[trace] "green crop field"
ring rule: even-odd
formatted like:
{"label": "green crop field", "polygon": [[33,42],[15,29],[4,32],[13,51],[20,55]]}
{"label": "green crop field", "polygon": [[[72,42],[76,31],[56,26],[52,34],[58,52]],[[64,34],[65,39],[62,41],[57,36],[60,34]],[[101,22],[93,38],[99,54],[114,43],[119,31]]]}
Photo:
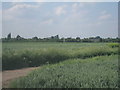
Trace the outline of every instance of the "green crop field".
{"label": "green crop field", "polygon": [[12,69],[16,69],[26,67],[33,67],[40,66],[40,68],[31,72],[28,76],[18,79],[11,83],[10,87],[15,88],[117,88],[118,86],[118,53],[119,55],[118,49],[119,45],[116,43],[70,43],[64,42],[66,43],[50,42],[4,42],[2,45],[2,62],[3,70]]}
{"label": "green crop field", "polygon": [[86,60],[80,59],[74,59],[62,62],[62,63],[51,65],[43,66],[43,67],[36,70],[30,73],[28,76],[18,79],[11,84],[11,87],[18,88],[117,88],[118,86],[118,65],[117,67],[118,60],[117,56],[101,56],[99,57],[95,57],[91,59],[84,59]]}

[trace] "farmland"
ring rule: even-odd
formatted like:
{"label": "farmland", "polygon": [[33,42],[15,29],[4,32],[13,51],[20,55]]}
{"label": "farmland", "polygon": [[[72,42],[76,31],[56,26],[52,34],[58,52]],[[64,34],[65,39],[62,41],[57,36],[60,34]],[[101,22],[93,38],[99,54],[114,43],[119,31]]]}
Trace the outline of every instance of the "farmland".
{"label": "farmland", "polygon": [[81,59],[77,59],[65,61],[61,63],[52,65],[48,65],[36,70],[32,72],[27,76],[19,79],[12,83],[11,87],[18,88],[117,88],[118,82],[118,77],[117,60],[117,56],[112,56],[106,57],[108,56],[104,56],[102,57],[98,57],[90,59],[85,59],[84,61]]}
{"label": "farmland", "polygon": [[42,67],[36,70],[35,70],[28,75],[28,76],[18,79],[11,83],[10,87],[19,88],[93,88],[117,88],[118,86],[118,54],[119,54],[118,50],[118,46],[117,44],[105,43],[70,43],[64,42],[66,43],[52,42],[43,42],[45,43],[39,42],[4,42],[2,45],[3,52],[2,53],[3,70],[14,69],[22,68],[27,67],[33,67],[40,66]]}

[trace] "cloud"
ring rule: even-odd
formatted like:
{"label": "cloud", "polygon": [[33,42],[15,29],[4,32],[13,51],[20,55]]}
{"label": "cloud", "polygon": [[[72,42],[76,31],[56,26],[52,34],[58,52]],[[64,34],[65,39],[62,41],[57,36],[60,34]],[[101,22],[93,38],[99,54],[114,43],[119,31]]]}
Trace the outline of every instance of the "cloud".
{"label": "cloud", "polygon": [[84,7],[84,4],[83,3],[79,3],[78,5],[78,3],[74,3],[73,5],[72,3],[72,10],[73,12],[77,12],[80,8]]}
{"label": "cloud", "polygon": [[80,3],[79,6],[80,7],[84,7],[85,4],[84,3]]}
{"label": "cloud", "polygon": [[110,18],[111,16],[111,14],[105,14],[107,15],[103,15],[98,18],[101,20],[105,20]]}
{"label": "cloud", "polygon": [[68,16],[64,19],[64,23],[69,24],[67,23],[72,24],[77,23],[78,24],[80,22],[85,21],[88,17],[89,10],[88,12],[88,10],[84,8],[83,10],[83,8],[85,4],[86,3],[74,3],[69,7],[70,9],[70,11],[67,11],[70,13],[66,15]]}
{"label": "cloud", "polygon": [[86,24],[87,27],[97,27],[103,24],[101,23],[103,22],[97,21],[95,22]]}
{"label": "cloud", "polygon": [[78,6],[77,2],[76,4],[75,2],[72,6],[72,8],[77,8]]}
{"label": "cloud", "polygon": [[79,3],[75,3],[71,6],[74,8],[82,8],[86,6],[92,6],[96,5],[96,2],[88,2],[90,3],[85,2],[81,2]]}
{"label": "cloud", "polygon": [[85,9],[81,9],[81,8],[80,4],[76,3],[75,2],[72,6],[72,9],[71,14],[73,17],[77,17],[78,18],[86,16],[89,12],[89,11]]}
{"label": "cloud", "polygon": [[20,9],[31,8],[38,8],[40,6],[35,5],[23,4],[18,4],[12,7],[13,8],[8,9],[8,11],[12,11]]}
{"label": "cloud", "polygon": [[42,24],[52,24],[53,23],[53,19],[50,19],[43,21]]}
{"label": "cloud", "polygon": [[111,14],[107,13],[108,12],[104,10],[104,11],[101,12],[101,16],[99,16],[99,20],[105,20],[111,18]]}
{"label": "cloud", "polygon": [[5,16],[3,16],[5,20],[9,20],[14,19],[19,16],[24,14],[25,12],[26,14],[26,10],[30,9],[30,10],[39,8],[41,6],[36,4],[37,5],[34,5],[22,3],[19,4],[19,3],[14,4],[16,3],[11,4],[14,5],[10,8],[8,8],[3,10],[3,15]]}
{"label": "cloud", "polygon": [[63,23],[70,24],[70,25],[77,24],[85,22],[88,18],[88,16],[87,16],[89,12],[86,10],[81,10],[78,12],[72,12],[65,18]]}
{"label": "cloud", "polygon": [[77,12],[78,7],[78,3],[74,3],[73,5],[72,3],[72,11],[73,13]]}
{"label": "cloud", "polygon": [[107,14],[107,10],[106,12],[105,10],[101,12],[102,15]]}
{"label": "cloud", "polygon": [[78,2],[72,4],[72,12],[80,12],[78,11],[86,8],[86,6],[92,7],[96,5],[96,2],[92,2],[86,3],[88,2],[83,2],[77,3]]}
{"label": "cloud", "polygon": [[60,7],[55,8],[55,13],[58,17],[59,16],[63,14],[66,14],[66,10],[64,9],[68,6],[64,5],[62,6],[58,6]]}

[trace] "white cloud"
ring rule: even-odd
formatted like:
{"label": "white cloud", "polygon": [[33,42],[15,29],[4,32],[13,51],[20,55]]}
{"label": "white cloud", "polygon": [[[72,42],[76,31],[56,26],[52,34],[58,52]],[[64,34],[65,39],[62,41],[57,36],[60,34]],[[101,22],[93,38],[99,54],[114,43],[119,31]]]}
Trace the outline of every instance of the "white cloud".
{"label": "white cloud", "polygon": [[38,8],[40,6],[35,5],[23,4],[18,4],[14,6],[11,8],[7,10],[11,11],[18,10],[18,9],[31,8]]}
{"label": "white cloud", "polygon": [[80,3],[79,6],[80,7],[84,7],[84,3]]}
{"label": "white cloud", "polygon": [[101,20],[105,20],[111,18],[112,15],[105,10],[103,10],[103,11],[99,13],[101,14],[98,19]]}
{"label": "white cloud", "polygon": [[71,15],[74,17],[80,18],[81,16],[81,18],[86,16],[89,12],[88,10],[77,9],[76,7],[76,9],[74,8],[73,7]]}
{"label": "white cloud", "polygon": [[78,12],[73,12],[66,17],[64,21],[64,23],[67,23],[65,24],[69,23],[73,24],[76,23],[80,23],[85,22],[88,18],[88,16],[87,16],[89,12],[86,10],[81,10]]}
{"label": "white cloud", "polygon": [[107,14],[107,10],[106,12],[105,10],[101,12],[102,15]]}
{"label": "white cloud", "polygon": [[78,6],[77,2],[76,4],[75,2],[72,6],[72,8],[77,8]]}
{"label": "white cloud", "polygon": [[73,5],[72,3],[72,11],[73,13],[77,12],[78,8],[78,3],[74,3]]}
{"label": "white cloud", "polygon": [[89,23],[85,25],[89,27],[94,27],[102,25],[102,22],[98,21],[97,21],[93,23]]}
{"label": "white cloud", "polygon": [[23,15],[24,14],[23,10],[24,11],[27,9],[36,9],[40,7],[40,5],[33,5],[22,3],[21,4],[17,3],[15,3],[17,4],[13,3],[13,6],[10,8],[3,10],[3,15],[5,16],[3,16],[5,20],[10,20],[14,18],[15,20],[16,16]]}
{"label": "white cloud", "polygon": [[53,19],[49,19],[47,20],[42,22],[42,24],[52,24],[53,23]]}
{"label": "white cloud", "polygon": [[58,17],[59,16],[63,14],[66,14],[66,10],[64,9],[68,6],[65,5],[64,6],[60,6],[56,8],[55,9],[55,13]]}
{"label": "white cloud", "polygon": [[99,17],[100,20],[105,20],[110,18],[111,16],[111,14],[106,14]]}
{"label": "white cloud", "polygon": [[72,8],[82,8],[86,6],[92,6],[96,5],[96,2],[88,2],[90,3],[85,2],[82,2],[78,3],[74,3],[72,6]]}
{"label": "white cloud", "polygon": [[73,13],[77,12],[79,5],[78,7],[78,3],[74,3],[73,5],[72,3],[72,11]]}
{"label": "white cloud", "polygon": [[84,7],[85,3],[80,3],[82,4],[78,3],[73,3],[70,8],[71,9],[69,13],[71,14],[68,14],[64,21],[64,23],[74,23],[81,22],[87,19],[88,17],[85,16],[88,15],[89,11],[85,9],[81,9]]}
{"label": "white cloud", "polygon": [[79,12],[80,9],[81,11],[84,7],[84,10],[86,6],[94,7],[92,6],[96,5],[96,2],[91,2],[87,3],[85,2],[81,2],[79,3],[73,3],[72,6],[72,12]]}
{"label": "white cloud", "polygon": [[105,20],[111,18],[111,14],[110,14],[105,10],[100,13],[101,15],[100,17],[99,15],[99,20]]}

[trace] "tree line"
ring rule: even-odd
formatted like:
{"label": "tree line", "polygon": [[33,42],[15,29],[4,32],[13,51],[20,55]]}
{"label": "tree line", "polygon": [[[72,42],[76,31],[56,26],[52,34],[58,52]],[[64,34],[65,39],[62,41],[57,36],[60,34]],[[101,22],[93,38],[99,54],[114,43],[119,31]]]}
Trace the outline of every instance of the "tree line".
{"label": "tree line", "polygon": [[4,42],[13,41],[33,41],[48,42],[119,42],[120,40],[118,37],[114,38],[108,38],[110,37],[106,38],[101,38],[100,36],[85,38],[82,39],[79,37],[74,38],[70,37],[66,38],[62,37],[64,38],[59,38],[59,35],[52,36],[47,38],[39,38],[36,36],[28,39],[24,38],[19,35],[18,35],[14,38],[11,37],[11,33],[9,33],[6,38],[2,38],[3,43]]}

